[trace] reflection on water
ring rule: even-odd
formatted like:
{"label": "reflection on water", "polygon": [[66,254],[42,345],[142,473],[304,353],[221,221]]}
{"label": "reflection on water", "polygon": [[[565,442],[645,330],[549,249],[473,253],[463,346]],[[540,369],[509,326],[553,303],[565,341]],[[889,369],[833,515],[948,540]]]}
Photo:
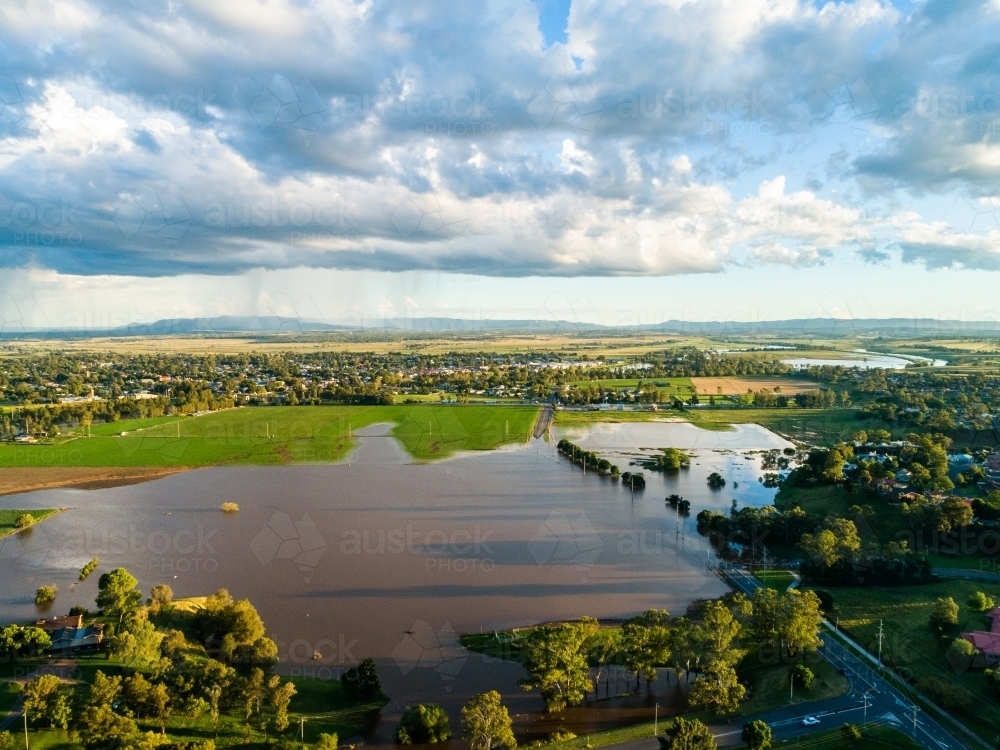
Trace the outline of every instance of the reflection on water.
{"label": "reflection on water", "polygon": [[[29,532],[0,541],[0,621],[35,619],[34,592],[42,583],[60,585],[55,611],[62,613],[75,604],[93,607],[98,575],[77,583],[77,570],[94,555],[101,557],[100,572],[123,565],[136,574],[144,591],[163,581],[180,597],[202,595],[223,587],[257,605],[282,655],[281,672],[332,678],[367,655],[376,657],[387,693],[394,698],[366,741],[387,746],[402,707],[419,701],[441,703],[458,727],[458,710],[470,695],[492,687],[502,691],[521,732],[549,732],[553,721],[578,732],[647,717],[650,700],[664,706],[677,691],[665,679],[633,699],[612,699],[598,712],[575,709],[555,720],[541,715],[541,698],[518,688],[520,665],[489,660],[460,648],[458,634],[589,615],[617,619],[654,607],[681,614],[692,600],[719,596],[727,589],[708,567],[709,551],[689,520],[679,519],[663,504],[665,495],[676,491],[692,501],[692,516],[705,507],[725,510],[733,497],[756,504],[768,503],[774,492],[758,485],[759,457],[713,452],[700,442],[692,468],[673,477],[652,474],[646,492],[631,493],[619,483],[582,472],[555,452],[554,442],[537,441],[493,452],[470,454],[431,465],[410,464],[394,440],[380,427],[368,428],[348,464],[214,468],[180,474],[146,484],[90,491],[56,490],[0,498],[0,508],[72,507]],[[614,450],[626,457],[631,448],[672,444],[652,433],[596,427],[580,443],[598,445],[609,433],[621,437]],[[722,493],[708,490],[704,477],[718,470],[732,482]],[[776,436],[742,427],[735,434],[780,442]],[[240,503],[240,513],[223,515],[218,506],[230,500]],[[711,433],[698,440],[732,440],[734,433]]]}

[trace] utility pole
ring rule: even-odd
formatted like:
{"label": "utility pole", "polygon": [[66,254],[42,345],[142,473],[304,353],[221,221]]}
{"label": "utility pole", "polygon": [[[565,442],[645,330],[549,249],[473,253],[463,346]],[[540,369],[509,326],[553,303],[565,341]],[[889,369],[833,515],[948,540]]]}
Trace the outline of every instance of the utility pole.
{"label": "utility pole", "polygon": [[658,704],[656,702],[654,710],[654,736],[658,734]]}
{"label": "utility pole", "polygon": [[883,631],[883,621],[881,618],[878,633],[879,642],[878,651],[878,665],[880,669],[882,668],[881,655],[882,651]]}
{"label": "utility pole", "polygon": [[300,739],[302,744],[303,750],[304,750],[304,716],[300,716]]}
{"label": "utility pole", "polygon": [[864,726],[867,727],[867,709],[869,705],[869,699],[870,693],[867,689],[864,694]]}
{"label": "utility pole", "polygon": [[790,705],[794,700],[794,674],[790,672]]}
{"label": "utility pole", "polygon": [[917,714],[920,709],[915,703],[912,705],[913,719],[913,736],[915,740],[916,735],[917,721]]}
{"label": "utility pole", "polygon": [[22,713],[24,721],[25,749],[29,750],[29,745],[27,723],[27,710],[23,706],[23,700],[22,702]]}

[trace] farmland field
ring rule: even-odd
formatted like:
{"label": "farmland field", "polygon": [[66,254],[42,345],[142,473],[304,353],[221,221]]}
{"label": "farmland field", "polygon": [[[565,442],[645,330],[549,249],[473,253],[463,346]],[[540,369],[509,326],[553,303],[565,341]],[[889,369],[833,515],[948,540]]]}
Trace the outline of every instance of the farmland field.
{"label": "farmland field", "polygon": [[785,377],[692,377],[689,382],[696,388],[699,395],[740,395],[748,392],[761,390],[772,391],[779,388],[782,395],[793,395],[818,389],[819,385],[814,382],[797,378]]}
{"label": "farmland field", "polygon": [[345,458],[354,444],[352,431],[378,422],[394,422],[393,434],[416,461],[443,458],[464,450],[484,450],[527,439],[539,409],[531,407],[418,405],[388,406],[316,406],[240,408],[193,417],[164,417],[91,426],[91,437],[78,437],[52,444],[0,446],[0,467],[99,466],[200,466],[220,464],[278,464],[333,461]]}

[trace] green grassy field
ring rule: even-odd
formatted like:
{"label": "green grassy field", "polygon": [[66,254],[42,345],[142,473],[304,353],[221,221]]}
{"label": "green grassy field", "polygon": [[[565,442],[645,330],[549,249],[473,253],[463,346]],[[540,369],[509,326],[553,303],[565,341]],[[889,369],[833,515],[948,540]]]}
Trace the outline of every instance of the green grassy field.
{"label": "green grassy field", "polygon": [[25,513],[30,513],[34,518],[36,523],[58,512],[58,509],[38,509],[24,510],[13,509],[9,510],[0,510],[0,538],[16,532],[15,521],[18,517]]}
{"label": "green grassy field", "polygon": [[780,510],[787,510],[797,506],[808,512],[823,515],[832,514],[840,516],[846,515],[849,507],[861,503],[858,496],[847,493],[841,486],[833,485],[806,488],[784,485],[780,489],[775,498],[775,506]]}
{"label": "green grassy field", "polygon": [[0,467],[63,466],[201,466],[219,464],[281,464],[297,462],[322,462],[343,459],[354,445],[353,431],[375,423],[394,422],[393,434],[413,458],[423,461],[443,458],[465,450],[486,450],[527,439],[539,411],[537,407],[430,405],[397,405],[389,406],[314,406],[239,408],[195,417],[168,417],[127,421],[91,426],[91,437],[76,437],[49,444],[0,446]]}
{"label": "green grassy field", "polygon": [[755,577],[763,583],[766,587],[781,592],[786,591],[791,583],[795,580],[793,575],[790,572],[782,570],[759,570],[755,573]]}
{"label": "green grassy field", "polygon": [[[950,579],[923,585],[888,588],[831,588],[836,607],[830,619],[873,653],[877,651],[879,623],[883,624],[883,659],[903,675],[916,680],[932,677],[967,695],[968,708],[954,711],[968,727],[984,737],[992,738],[1000,721],[997,687],[987,681],[982,670],[965,664],[952,665],[946,657],[947,645],[963,632],[989,628],[985,617],[968,606],[967,599],[972,592],[981,590],[1000,602],[1000,584]],[[935,599],[951,596],[960,607],[959,625],[949,630],[940,638],[930,627],[929,618]]]}
{"label": "green grassy field", "polygon": [[575,381],[569,385],[580,387],[586,387],[590,385],[595,385],[602,389],[620,390],[625,389],[636,389],[639,385],[654,386],[670,395],[677,395],[683,398],[689,398],[696,390],[690,378],[665,378],[637,378],[615,379],[583,380]]}
{"label": "green grassy field", "polygon": [[[829,699],[843,695],[850,690],[850,682],[828,662],[815,655],[804,662],[816,677],[808,690],[796,687],[794,697],[790,700],[790,681],[792,664],[777,664],[762,661],[751,652],[741,663],[738,670],[741,681],[751,689],[751,698],[741,705],[735,716],[744,717],[775,710],[791,704],[799,704]],[[710,721],[712,717],[706,716],[703,720]]]}

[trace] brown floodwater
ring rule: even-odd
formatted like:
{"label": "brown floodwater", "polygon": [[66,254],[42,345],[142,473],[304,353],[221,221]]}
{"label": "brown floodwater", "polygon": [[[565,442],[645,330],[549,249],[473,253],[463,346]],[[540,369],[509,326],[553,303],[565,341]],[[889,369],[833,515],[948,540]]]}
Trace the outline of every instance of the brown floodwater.
{"label": "brown floodwater", "polygon": [[[121,565],[133,572],[146,592],[156,583],[167,582],[178,597],[205,595],[223,587],[254,602],[281,652],[280,672],[331,680],[364,657],[374,656],[391,702],[371,724],[364,741],[387,746],[402,707],[418,702],[437,702],[448,710],[457,729],[459,709],[471,694],[497,688],[515,717],[519,739],[532,739],[562,726],[579,733],[652,718],[653,703],[674,704],[681,691],[668,675],[633,697],[604,699],[627,690],[627,676],[615,674],[600,688],[600,700],[553,717],[544,716],[541,698],[517,687],[524,670],[517,664],[493,660],[460,648],[457,635],[578,617],[623,618],[653,607],[681,615],[692,600],[721,596],[727,588],[709,567],[711,554],[690,520],[678,519],[663,502],[674,491],[692,501],[692,518],[701,508],[726,509],[734,496],[743,504],[770,503],[774,491],[759,486],[759,457],[738,452],[783,446],[783,441],[765,430],[749,431],[718,449],[699,448],[691,469],[672,477],[647,473],[648,489],[632,494],[618,482],[584,473],[543,440],[488,453],[468,454],[434,464],[413,465],[383,427],[365,429],[360,446],[343,465],[213,468],[188,472],[144,484],[95,490],[50,490],[0,498],[2,508],[70,507],[32,530],[0,541],[0,622],[35,619],[34,592],[40,584],[59,584],[54,613],[63,614],[74,603],[93,607],[99,573]],[[641,432],[641,445],[608,442],[599,426],[573,438],[615,457],[622,468],[646,446],[678,444],[676,431]],[[711,492],[704,479],[715,470],[732,480],[723,492]],[[78,569],[95,555],[101,559],[98,573],[79,584]],[[218,508],[226,500],[239,503],[239,513],[224,515]]]}

